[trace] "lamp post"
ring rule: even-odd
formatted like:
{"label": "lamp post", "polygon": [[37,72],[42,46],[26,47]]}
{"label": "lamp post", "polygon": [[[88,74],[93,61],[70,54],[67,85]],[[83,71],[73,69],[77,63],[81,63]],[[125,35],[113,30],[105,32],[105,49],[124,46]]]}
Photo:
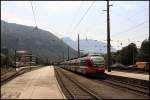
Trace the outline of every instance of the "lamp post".
{"label": "lamp post", "polygon": [[79,34],[78,35],[78,58],[80,58],[80,45]]}
{"label": "lamp post", "polygon": [[68,61],[70,59],[69,56],[69,45],[68,48]]}

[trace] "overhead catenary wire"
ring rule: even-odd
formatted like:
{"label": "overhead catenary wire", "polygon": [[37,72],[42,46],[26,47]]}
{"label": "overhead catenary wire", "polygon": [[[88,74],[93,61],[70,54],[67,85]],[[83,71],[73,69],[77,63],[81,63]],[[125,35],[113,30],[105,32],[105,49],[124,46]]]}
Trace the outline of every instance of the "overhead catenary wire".
{"label": "overhead catenary wire", "polygon": [[[116,34],[113,34],[112,36],[119,36],[119,35],[122,35],[122,33],[125,33],[133,30],[143,25],[146,23],[149,22],[149,20],[144,21],[140,23],[130,27],[131,27],[123,31]],[[138,13],[140,13],[140,14],[146,11],[145,9],[148,9],[148,7],[147,6],[141,9],[141,10],[139,10],[134,13],[133,12],[131,16],[129,16],[126,18],[127,20],[125,20],[125,21],[130,21],[130,22],[133,21],[132,19],[133,19],[134,17],[137,17],[136,15],[139,15]],[[124,20],[123,21],[124,21]],[[121,22],[122,22],[122,21]]]}
{"label": "overhead catenary wire", "polygon": [[[74,15],[73,20],[74,21],[76,17],[74,16],[77,15],[81,8],[81,6],[83,3],[83,1],[81,1],[81,2],[78,9],[76,11]],[[73,25],[73,23],[70,23],[69,27],[67,32],[69,32],[69,31]]]}
{"label": "overhead catenary wire", "polygon": [[[94,28],[96,27],[92,27],[90,26],[94,26],[99,23],[99,21],[97,24],[97,19],[98,20],[97,18],[96,23],[94,23],[86,28],[85,30],[88,32],[88,31],[93,29]],[[105,24],[106,24],[107,20],[106,20],[102,23]],[[115,4],[116,1],[114,1],[112,5],[111,3],[111,7],[114,3]],[[100,20],[101,23],[102,20]]]}
{"label": "overhead catenary wire", "polygon": [[73,30],[75,30],[79,25],[84,18],[88,12],[92,7],[95,2],[96,1],[93,1],[84,14],[79,21],[75,26]]}
{"label": "overhead catenary wire", "polygon": [[[85,31],[86,31],[89,32],[87,31],[94,29],[92,28],[96,28],[92,26],[94,26],[101,22],[102,21],[104,20],[100,20],[99,22],[99,17],[97,18],[93,19],[96,21],[92,21],[94,22],[86,28],[85,27]],[[95,16],[98,16],[99,12],[98,14]],[[107,21],[104,22],[104,23],[105,24]]]}
{"label": "overhead catenary wire", "polygon": [[137,15],[140,13],[138,12],[143,13],[145,13],[143,12],[147,10],[144,10],[149,8],[150,7],[146,7],[144,8],[139,11],[138,11],[132,15],[126,18],[131,21],[132,18],[137,17]]}
{"label": "overhead catenary wire", "polygon": [[31,5],[34,18],[34,21],[37,28],[37,24],[35,14],[33,7],[32,1],[30,1],[30,3]]}
{"label": "overhead catenary wire", "polygon": [[141,23],[131,27],[125,30],[126,31],[119,32],[116,34],[111,35],[113,36],[123,33],[130,31],[146,23],[150,21],[149,20],[145,20],[147,21],[144,21]]}
{"label": "overhead catenary wire", "polygon": [[[134,20],[131,20],[135,17],[138,17],[136,16],[140,14],[137,13],[145,13],[143,12],[147,10],[144,10],[149,8],[147,7],[144,8],[134,13],[130,16],[124,18],[118,23],[121,24],[122,24],[123,21],[129,21],[130,22]],[[115,16],[116,15],[124,17],[124,15],[120,14],[117,12],[117,15],[115,12]]]}

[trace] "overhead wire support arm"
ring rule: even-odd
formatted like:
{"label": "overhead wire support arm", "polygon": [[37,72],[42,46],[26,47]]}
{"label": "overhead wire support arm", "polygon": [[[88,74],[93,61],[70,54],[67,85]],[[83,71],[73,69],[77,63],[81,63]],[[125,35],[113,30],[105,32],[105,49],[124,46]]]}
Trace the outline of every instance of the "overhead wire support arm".
{"label": "overhead wire support arm", "polygon": [[80,42],[79,33],[78,36],[78,58],[80,58]]}
{"label": "overhead wire support arm", "polygon": [[[73,22],[75,20],[75,15],[76,13],[77,16],[78,12],[80,12],[81,6],[83,3],[83,1],[81,1],[80,5],[75,14],[74,15]],[[69,29],[73,28],[74,24],[73,26],[73,23],[70,23],[69,28],[68,26],[68,30],[69,30],[72,31]],[[70,31],[66,31],[68,32]]]}

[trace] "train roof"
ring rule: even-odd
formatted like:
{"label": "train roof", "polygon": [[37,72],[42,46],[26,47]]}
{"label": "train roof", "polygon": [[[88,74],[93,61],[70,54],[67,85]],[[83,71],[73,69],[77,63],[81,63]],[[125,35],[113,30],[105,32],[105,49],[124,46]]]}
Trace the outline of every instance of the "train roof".
{"label": "train roof", "polygon": [[104,57],[100,54],[98,53],[93,53],[89,54],[86,54],[82,56],[79,58],[78,57],[72,58],[68,60],[64,61],[65,62],[69,61],[78,60],[89,58],[95,58],[99,57],[97,58],[102,57],[100,58]]}

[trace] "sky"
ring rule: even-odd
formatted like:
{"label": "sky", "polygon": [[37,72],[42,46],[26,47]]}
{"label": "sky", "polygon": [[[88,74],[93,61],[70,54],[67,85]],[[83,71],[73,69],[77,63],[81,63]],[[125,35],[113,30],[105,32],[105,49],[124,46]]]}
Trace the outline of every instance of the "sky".
{"label": "sky", "polygon": [[[107,20],[106,11],[102,11],[107,9],[106,8],[106,1],[32,1],[33,8],[35,16],[36,21],[38,28],[46,30],[52,33],[60,38],[65,37],[69,37],[74,40],[77,40],[77,35],[80,34],[80,39],[92,39],[104,42],[106,42],[107,36]],[[149,2],[147,1],[109,1],[110,5],[113,4],[110,7],[110,27],[111,45],[117,49],[119,49],[122,47],[127,45],[132,42],[136,43],[139,48],[140,46],[142,41],[148,38],[149,34]],[[1,1],[1,19],[10,23],[15,23],[30,26],[36,26],[34,19],[33,11],[32,10],[31,1]],[[87,10],[90,6],[90,8],[88,11],[84,17],[84,15]],[[79,24],[79,22],[82,17],[83,19]]]}

